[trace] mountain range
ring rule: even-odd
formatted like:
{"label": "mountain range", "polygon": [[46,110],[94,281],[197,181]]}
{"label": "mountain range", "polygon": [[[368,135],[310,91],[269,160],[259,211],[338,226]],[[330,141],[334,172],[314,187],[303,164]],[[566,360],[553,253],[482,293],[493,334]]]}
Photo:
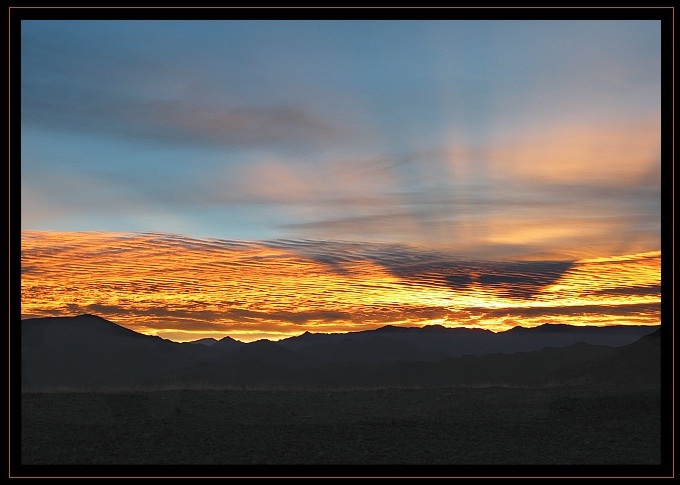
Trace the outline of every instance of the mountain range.
{"label": "mountain range", "polygon": [[533,385],[558,384],[631,384],[658,387],[660,370],[660,327],[622,325],[601,327],[546,324],[531,328],[518,327],[497,333],[482,329],[449,328],[438,325],[419,327],[386,326],[373,330],[330,334],[309,332],[277,341],[262,340],[246,343],[228,337],[181,343],[141,334],[94,315],[82,315],[73,317],[52,317],[21,320],[21,388],[189,384],[195,383],[236,386],[274,385],[327,387],[350,386],[444,386],[498,384]]}

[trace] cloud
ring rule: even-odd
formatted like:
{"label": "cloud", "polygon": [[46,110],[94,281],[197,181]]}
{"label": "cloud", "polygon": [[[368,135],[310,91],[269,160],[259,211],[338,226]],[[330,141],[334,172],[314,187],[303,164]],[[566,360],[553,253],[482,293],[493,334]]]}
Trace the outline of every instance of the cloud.
{"label": "cloud", "polygon": [[329,266],[333,270],[341,274],[350,273],[353,266],[360,261],[369,261],[383,267],[393,275],[404,280],[404,284],[412,284],[440,287],[444,285],[454,290],[468,290],[477,284],[502,296],[510,298],[527,299],[558,280],[573,267],[575,261],[495,261],[479,262],[462,260],[458,257],[442,252],[400,245],[361,244],[348,242],[312,241],[290,242],[277,246],[289,248],[301,256],[310,257],[316,261]]}
{"label": "cloud", "polygon": [[[239,223],[245,237],[254,236],[401,242],[444,248],[470,258],[517,259],[540,253],[581,257],[638,252],[660,247],[660,212],[660,164],[641,165],[626,177],[580,181],[555,179],[539,182],[522,178],[512,179],[495,175],[479,180],[458,179],[435,175],[446,162],[443,152],[426,150],[422,153],[342,159],[302,160],[265,153],[249,156],[247,160],[220,164],[216,161],[204,162],[198,173],[143,170],[136,176],[107,172],[105,167],[45,172],[27,165],[22,181],[22,225],[39,228],[56,224],[71,230],[81,221],[90,221],[94,228],[148,230],[171,232],[177,227],[199,227],[234,218],[222,230],[228,238],[230,226]],[[440,166],[436,169],[421,170],[422,165]]]}
{"label": "cloud", "polygon": [[347,321],[352,320],[351,314],[347,312],[337,311],[317,311],[305,312],[285,311],[265,312],[242,309],[234,309],[226,312],[224,316],[233,318],[239,321],[260,321],[264,320],[282,322],[296,324],[304,324],[309,322],[318,320],[326,322],[340,321]]}
{"label": "cloud", "polygon": [[[424,150],[419,152],[351,159],[329,159],[313,163],[298,163],[282,158],[271,158],[228,170],[215,181],[214,200],[229,203],[271,204],[288,216],[277,228],[283,233],[306,238],[402,241],[448,247],[471,256],[478,250],[484,258],[501,247],[500,257],[520,257],[524,253],[582,250],[590,255],[635,252],[658,246],[660,222],[659,162],[652,159],[632,162],[625,168],[591,159],[577,163],[599,165],[592,177],[579,178],[565,165],[564,174],[543,170],[537,159],[535,168],[526,169],[532,176],[512,174],[512,168],[504,167],[483,175],[459,170],[459,166],[474,165],[474,158],[461,160],[475,151]],[[493,150],[478,148],[477,153],[492,156]],[[490,166],[501,162],[488,158]]]}
{"label": "cloud", "polygon": [[625,185],[639,176],[641,170],[659,163],[661,138],[660,122],[657,111],[645,119],[590,122],[568,122],[556,121],[538,126],[530,126],[522,132],[511,135],[499,134],[489,147],[492,169],[495,174],[516,180],[527,180],[538,184],[553,181],[561,183],[590,181],[610,182],[615,179],[618,185]]}
{"label": "cloud", "polygon": [[298,232],[330,237],[334,234],[343,234],[353,238],[361,235],[365,237],[378,236],[388,236],[395,233],[400,235],[414,231],[413,227],[415,216],[413,212],[403,212],[401,213],[387,213],[364,215],[327,220],[286,224],[282,227]]}
{"label": "cloud", "polygon": [[661,294],[661,285],[641,285],[639,286],[633,286],[621,288],[604,288],[593,292],[594,294],[606,296],[651,296],[655,297]]}
{"label": "cloud", "polygon": [[[143,230],[208,234],[217,237],[271,237],[387,240],[450,247],[468,255],[520,258],[529,254],[577,251],[592,254],[624,253],[658,245],[660,138],[658,28],[657,22],[402,23],[374,23],[130,22],[28,22],[22,24],[21,55],[22,167],[22,224],[33,228]],[[377,47],[360,36],[401,39],[407,30],[411,41]]]}
{"label": "cloud", "polygon": [[136,100],[124,95],[105,94],[96,90],[78,90],[73,93],[64,92],[57,89],[27,84],[21,88],[26,93],[22,99],[22,122],[27,126],[39,126],[50,130],[103,135],[127,140],[149,142],[164,145],[195,145],[205,147],[235,147],[239,148],[274,145],[292,146],[296,144],[315,144],[352,136],[348,131],[308,112],[304,108],[292,105],[259,106],[207,105],[193,99],[171,100]]}
{"label": "cloud", "polygon": [[559,306],[547,308],[543,307],[507,308],[490,310],[483,308],[469,308],[468,311],[475,312],[484,317],[512,317],[527,318],[563,316],[580,317],[588,315],[605,315],[609,318],[615,318],[621,316],[649,315],[660,316],[660,302],[654,303],[638,303],[611,305],[581,305]]}
{"label": "cloud", "polygon": [[[55,39],[47,39],[48,26],[42,31],[34,23],[27,25],[22,43],[21,114],[22,126],[43,128],[51,131],[111,137],[122,141],[143,142],[165,147],[191,146],[213,148],[249,148],[263,146],[290,148],[364,138],[366,133],[337,124],[326,116],[319,114],[299,97],[259,100],[251,95],[248,99],[235,95],[233,76],[226,77],[216,66],[198,68],[192,61],[179,62],[166,47],[150,52],[137,45],[111,47],[108,39],[102,39],[102,45],[84,45],[73,40],[60,29],[55,29]],[[75,36],[83,25],[73,24]],[[121,39],[121,44],[130,43],[130,39]]]}
{"label": "cloud", "polygon": [[553,317],[563,322],[615,319],[650,321],[658,320],[660,292],[659,253],[575,261],[469,261],[444,252],[398,244],[302,240],[246,241],[190,238],[173,234],[83,233],[55,233],[22,231],[22,317],[96,313],[131,328],[159,335],[167,331],[204,333],[226,332],[250,341],[259,334],[285,336],[305,331],[347,331],[391,324],[423,324],[435,322],[455,325],[499,327],[510,319],[523,318],[534,324],[535,319]]}

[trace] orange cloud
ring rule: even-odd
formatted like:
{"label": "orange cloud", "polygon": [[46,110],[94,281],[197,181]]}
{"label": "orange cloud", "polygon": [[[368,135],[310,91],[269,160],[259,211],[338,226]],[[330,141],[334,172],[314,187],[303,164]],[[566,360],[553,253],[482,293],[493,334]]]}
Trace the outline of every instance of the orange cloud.
{"label": "orange cloud", "polygon": [[495,176],[512,179],[516,181],[527,180],[537,183],[554,182],[586,182],[600,181],[613,182],[619,185],[627,185],[635,181],[651,167],[660,163],[660,119],[652,119],[635,122],[605,123],[562,123],[528,128],[519,135],[499,136],[493,141],[489,151],[492,170]]}
{"label": "orange cloud", "polygon": [[304,241],[254,242],[187,238],[160,234],[92,233],[59,233],[24,231],[22,237],[21,318],[94,313],[140,332],[185,340],[228,335],[244,341],[266,338],[276,339],[307,332],[342,332],[374,328],[387,324],[424,325],[433,323],[501,329],[517,324],[536,325],[547,322],[603,325],[610,323],[659,324],[660,280],[660,253],[656,251],[625,256],[565,262],[468,262],[411,247],[400,246]]}

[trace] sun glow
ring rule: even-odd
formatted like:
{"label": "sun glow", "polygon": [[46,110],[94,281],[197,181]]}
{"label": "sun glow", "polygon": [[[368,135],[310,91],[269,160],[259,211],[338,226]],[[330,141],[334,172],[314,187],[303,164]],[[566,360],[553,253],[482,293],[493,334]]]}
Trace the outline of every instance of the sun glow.
{"label": "sun glow", "polygon": [[158,234],[96,233],[63,233],[24,231],[22,235],[21,318],[93,313],[142,333],[183,341],[229,335],[244,342],[265,338],[274,340],[307,332],[344,332],[376,328],[387,324],[417,326],[434,324],[504,330],[517,325],[533,326],[545,323],[564,323],[580,325],[637,324],[652,325],[660,324],[660,251],[562,262],[533,262],[489,263],[449,260],[415,249],[407,254],[374,246],[370,255],[357,244],[333,244],[320,251],[309,242],[272,243],[188,238]]}

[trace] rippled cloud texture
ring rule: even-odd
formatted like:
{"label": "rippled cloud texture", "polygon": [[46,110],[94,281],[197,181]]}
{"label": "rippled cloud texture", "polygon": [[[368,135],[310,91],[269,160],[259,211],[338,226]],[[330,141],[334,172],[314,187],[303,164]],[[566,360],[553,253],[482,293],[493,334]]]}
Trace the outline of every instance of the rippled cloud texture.
{"label": "rippled cloud texture", "polygon": [[463,260],[444,253],[401,245],[325,241],[286,240],[265,242],[195,239],[159,234],[51,233],[26,231],[22,238],[22,313],[24,317],[94,313],[140,332],[177,340],[230,336],[247,342],[259,338],[277,339],[306,332],[342,332],[376,328],[386,324],[418,326],[436,324],[504,330],[516,325],[533,326],[548,323],[566,323],[578,325],[639,324],[659,325],[660,318],[660,252],[570,261],[532,261],[496,262]]}

